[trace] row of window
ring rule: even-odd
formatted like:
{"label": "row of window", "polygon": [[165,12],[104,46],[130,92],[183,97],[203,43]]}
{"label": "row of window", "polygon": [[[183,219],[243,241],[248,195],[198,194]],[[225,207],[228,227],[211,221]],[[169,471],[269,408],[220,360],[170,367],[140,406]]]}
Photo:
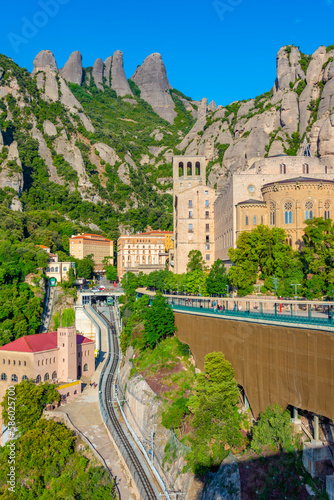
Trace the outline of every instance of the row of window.
{"label": "row of window", "polygon": [[[187,176],[192,176],[193,174],[193,166],[191,161],[187,162],[186,168]],[[179,177],[183,177],[184,175],[185,167],[183,161],[179,162]],[[200,174],[200,162],[196,161],[195,166],[194,172],[196,176],[199,176]]]}
{"label": "row of window", "polygon": [[[210,218],[210,214],[209,211],[205,211],[205,217],[206,219]],[[188,216],[189,218],[193,218],[193,211],[189,211]]]}
{"label": "row of window", "polygon": [[[52,362],[52,358],[49,358],[49,360],[46,357],[45,362],[46,366],[48,363],[48,361],[50,365]],[[44,365],[44,359],[40,360],[38,360],[38,366],[43,365]],[[56,362],[56,358],[54,356],[53,361],[54,364]],[[64,344],[63,345],[64,347]]]}
{"label": "row of window", "polygon": [[[9,365],[11,364],[11,360],[9,359],[8,358],[7,364]],[[21,362],[22,361],[18,360],[18,366],[21,366]],[[16,365],[16,360],[13,360],[13,365]],[[7,363],[6,362],[5,358],[4,360],[3,358],[3,364]],[[23,361],[23,365],[26,366],[26,361]]]}
{"label": "row of window", "polygon": [[[188,200],[188,207],[191,208],[193,207],[193,200]],[[209,200],[205,200],[205,207],[209,207]],[[205,191],[205,195],[208,195],[208,191]]]}
{"label": "row of window", "polygon": [[[192,223],[189,223],[188,228],[188,232],[193,232],[194,228]],[[210,230],[210,226],[209,224],[205,224],[205,232],[209,232]]]}
{"label": "row of window", "polygon": [[[284,213],[284,223],[287,224],[292,224],[293,220],[293,215],[291,210],[286,210]],[[312,220],[314,216],[313,211],[314,210],[306,210],[304,219],[307,220]],[[271,212],[270,215],[270,223],[271,225],[275,225],[275,212]],[[329,210],[324,212],[324,219],[329,219],[330,217],[330,212]],[[253,215],[253,225],[257,225],[257,217]],[[249,218],[247,215],[245,218],[245,224],[249,226]],[[263,224],[263,216],[261,216],[261,224]]]}
{"label": "row of window", "polygon": [[[59,272],[59,270],[58,266],[56,267],[50,267],[52,268],[48,267],[47,269],[47,272]],[[64,272],[68,271],[67,270],[67,266],[64,266],[63,269]]]}

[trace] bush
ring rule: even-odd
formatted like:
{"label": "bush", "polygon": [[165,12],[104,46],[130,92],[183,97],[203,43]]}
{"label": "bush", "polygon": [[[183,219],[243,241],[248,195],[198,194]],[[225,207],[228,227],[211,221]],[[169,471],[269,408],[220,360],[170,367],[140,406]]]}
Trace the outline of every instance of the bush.
{"label": "bush", "polygon": [[256,425],[254,426],[251,444],[251,448],[259,455],[264,449],[266,447],[276,450],[282,450],[287,451],[292,445],[292,439],[291,418],[289,412],[282,409],[283,408],[276,403],[273,407],[268,406],[264,413],[261,413],[260,417]]}

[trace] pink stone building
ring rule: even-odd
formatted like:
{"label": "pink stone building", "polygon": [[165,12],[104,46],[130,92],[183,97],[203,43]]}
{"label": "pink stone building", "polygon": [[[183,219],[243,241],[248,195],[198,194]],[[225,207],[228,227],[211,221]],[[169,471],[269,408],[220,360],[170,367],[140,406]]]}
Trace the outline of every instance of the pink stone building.
{"label": "pink stone building", "polygon": [[81,376],[90,377],[95,369],[95,358],[94,354],[95,342],[77,333],[75,327],[60,328],[55,332],[49,332],[22,337],[0,348],[0,401],[2,401],[8,387],[27,379],[33,379],[36,383],[48,381],[57,383],[61,395],[66,397],[67,402],[77,394],[81,393],[81,384],[78,380]]}

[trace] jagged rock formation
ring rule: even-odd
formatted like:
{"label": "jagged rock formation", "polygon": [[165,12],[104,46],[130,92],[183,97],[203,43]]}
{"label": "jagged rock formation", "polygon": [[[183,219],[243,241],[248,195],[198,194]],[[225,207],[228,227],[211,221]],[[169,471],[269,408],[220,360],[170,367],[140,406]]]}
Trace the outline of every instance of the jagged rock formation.
{"label": "jagged rock formation", "polygon": [[109,87],[111,86],[111,70],[113,59],[112,55],[111,57],[110,55],[104,62],[104,69],[105,85]]}
{"label": "jagged rock formation", "polygon": [[124,72],[123,61],[123,53],[119,50],[114,52],[112,59],[111,74],[111,86],[113,90],[117,93],[117,96],[122,96],[129,95],[134,96],[131,90],[127,79]]}
{"label": "jagged rock formation", "polygon": [[[243,102],[236,102],[224,108],[218,107],[215,112],[212,105],[207,106],[207,100],[203,98],[198,107],[198,119],[192,129],[177,147],[189,155],[205,154],[209,161],[209,180],[212,185],[217,183],[222,187],[226,181],[225,172],[249,168],[254,158],[282,154],[298,154],[304,135],[310,144],[311,154],[319,156],[330,165],[334,164],[333,130],[334,84],[334,49],[321,46],[310,56],[301,53],[297,47],[285,46],[280,49],[277,55],[277,76],[272,91],[256,98]],[[225,152],[221,150],[223,145]]]}
{"label": "jagged rock formation", "polygon": [[39,71],[45,71],[52,70],[56,72],[58,71],[58,69],[56,61],[52,52],[48,50],[44,50],[40,52],[39,52],[35,58],[33,62],[34,68],[32,74],[33,75]]}
{"label": "jagged rock formation", "polygon": [[103,62],[101,58],[99,58],[95,61],[92,72],[92,76],[96,85],[98,89],[103,90],[103,77],[104,67]]}
{"label": "jagged rock formation", "polygon": [[141,98],[147,101],[152,107],[157,114],[171,123],[173,123],[176,113],[174,110],[175,105],[169,91],[172,88],[168,80],[165,66],[159,53],[154,53],[147,57],[144,61],[142,65],[137,68],[134,74],[131,78],[139,88],[141,92]]}
{"label": "jagged rock formation", "polygon": [[78,51],[74,51],[70,56],[64,67],[60,71],[60,73],[65,80],[80,85],[82,84],[83,75],[82,60],[82,54]]}

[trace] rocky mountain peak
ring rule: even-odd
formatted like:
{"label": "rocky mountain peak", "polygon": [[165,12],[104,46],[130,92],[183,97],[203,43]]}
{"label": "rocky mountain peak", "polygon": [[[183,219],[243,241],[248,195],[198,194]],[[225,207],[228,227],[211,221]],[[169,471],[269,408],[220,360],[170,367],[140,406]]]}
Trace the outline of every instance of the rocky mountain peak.
{"label": "rocky mountain peak", "polygon": [[97,58],[93,66],[92,75],[97,88],[101,90],[103,90],[103,78],[104,66],[103,62],[101,58]]}
{"label": "rocky mountain peak", "polygon": [[131,90],[127,79],[125,75],[123,64],[123,53],[119,50],[114,52],[112,59],[111,72],[111,86],[113,90],[117,93],[117,96],[133,95]]}
{"label": "rocky mountain peak", "polygon": [[137,68],[134,74],[131,78],[134,81],[141,91],[141,97],[149,103],[157,114],[171,123],[173,123],[176,114],[174,110],[174,102],[169,91],[172,88],[168,80],[165,66],[159,53],[153,53],[146,58],[141,66]]}
{"label": "rocky mountain peak", "polygon": [[300,64],[301,54],[298,48],[294,46],[283,46],[277,53],[276,63],[277,71],[277,76],[274,87],[274,92],[288,88],[289,88],[290,82],[294,83],[298,78],[305,78],[305,74],[302,69]]}
{"label": "rocky mountain peak", "polygon": [[82,84],[83,75],[82,62],[82,54],[78,51],[74,51],[70,56],[64,67],[60,70],[60,74],[62,75],[64,79],[70,82],[80,85]]}
{"label": "rocky mountain peak", "polygon": [[40,52],[39,52],[35,58],[33,62],[34,68],[32,74],[33,76],[37,71],[42,71],[53,70],[57,72],[58,70],[57,64],[55,58],[53,54],[50,50],[44,50]]}

